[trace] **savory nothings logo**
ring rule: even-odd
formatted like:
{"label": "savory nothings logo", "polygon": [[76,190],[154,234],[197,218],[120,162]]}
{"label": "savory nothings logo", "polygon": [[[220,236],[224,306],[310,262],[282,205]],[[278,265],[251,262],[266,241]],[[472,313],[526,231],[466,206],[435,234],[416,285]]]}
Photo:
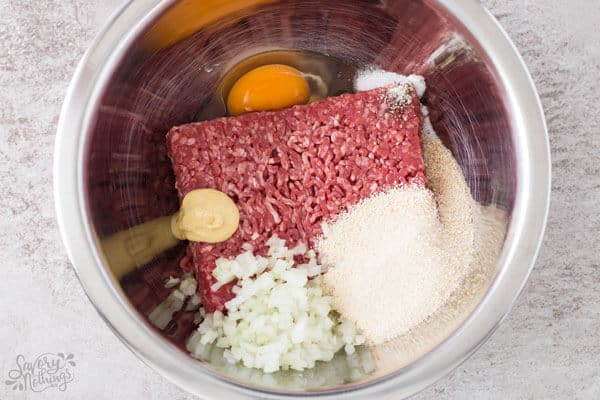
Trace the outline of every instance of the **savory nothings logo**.
{"label": "savory nothings logo", "polygon": [[13,389],[21,391],[30,390],[34,392],[41,392],[50,388],[55,388],[61,391],[65,391],[68,384],[74,380],[74,368],[76,365],[73,354],[55,353],[46,353],[28,361],[25,356],[20,354],[16,358],[16,367],[8,372],[8,379],[4,382]]}

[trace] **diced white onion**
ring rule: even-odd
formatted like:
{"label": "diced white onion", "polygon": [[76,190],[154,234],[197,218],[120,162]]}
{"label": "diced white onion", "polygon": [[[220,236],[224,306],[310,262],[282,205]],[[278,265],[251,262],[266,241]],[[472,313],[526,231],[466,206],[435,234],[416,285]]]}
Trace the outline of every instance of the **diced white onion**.
{"label": "diced white onion", "polygon": [[195,294],[196,293],[197,285],[197,281],[193,278],[190,277],[186,278],[181,282],[179,286],[179,290],[186,296],[191,296]]}
{"label": "diced white onion", "polygon": [[[332,313],[332,298],[322,293],[319,276],[322,268],[317,262],[316,254],[301,243],[291,249],[287,248],[284,240],[274,236],[267,241],[269,257],[254,256],[251,251],[246,251],[232,260],[219,259],[213,276],[219,281],[212,287],[213,291],[228,281],[239,280],[233,291],[236,296],[225,304],[227,316],[219,311],[206,315],[188,344],[188,348],[194,357],[206,357],[207,345],[224,349],[223,357],[230,365],[239,362],[250,368],[258,368],[268,373],[284,369],[302,370],[314,367],[316,361],[330,361],[336,352],[344,348],[347,354],[354,354],[356,346],[364,342],[364,338],[358,334],[353,323],[341,321],[336,313]],[[296,266],[294,260],[297,254],[309,259],[308,263]]]}
{"label": "diced white onion", "polygon": [[180,283],[180,280],[181,279],[170,276],[169,277],[165,283],[165,288],[172,288],[176,286]]}

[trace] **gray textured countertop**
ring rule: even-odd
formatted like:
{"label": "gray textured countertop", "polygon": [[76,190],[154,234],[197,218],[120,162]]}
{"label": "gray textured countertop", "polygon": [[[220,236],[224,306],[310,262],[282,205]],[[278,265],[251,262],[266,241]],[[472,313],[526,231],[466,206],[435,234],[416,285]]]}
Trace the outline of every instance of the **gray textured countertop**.
{"label": "gray textured countertop", "polygon": [[[74,68],[87,45],[122,1],[48,0],[33,3],[16,0],[0,0],[0,251],[3,260],[0,287],[0,399],[193,399],[138,360],[108,329],[85,296],[63,250],[54,219],[51,169],[55,131],[61,104]],[[420,399],[600,399],[600,150],[600,113],[597,106],[600,89],[600,6],[597,0],[484,0],[484,4],[493,12],[514,40],[529,67],[539,91],[547,115],[553,158],[553,195],[546,237],[536,267],[513,312],[480,350],[455,371],[415,398]],[[74,378],[63,393],[54,389],[42,393],[14,390],[6,383],[20,353],[29,362],[42,353],[74,354]]]}

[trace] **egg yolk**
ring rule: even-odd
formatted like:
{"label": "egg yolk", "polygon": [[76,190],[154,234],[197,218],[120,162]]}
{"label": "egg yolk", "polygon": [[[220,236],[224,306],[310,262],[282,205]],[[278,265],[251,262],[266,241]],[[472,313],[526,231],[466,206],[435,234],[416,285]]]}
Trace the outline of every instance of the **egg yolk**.
{"label": "egg yolk", "polygon": [[238,115],[254,111],[280,110],[295,105],[308,103],[310,95],[310,87],[300,71],[292,67],[279,64],[260,66],[250,71],[237,80],[229,92],[227,103],[228,112],[232,115]]}

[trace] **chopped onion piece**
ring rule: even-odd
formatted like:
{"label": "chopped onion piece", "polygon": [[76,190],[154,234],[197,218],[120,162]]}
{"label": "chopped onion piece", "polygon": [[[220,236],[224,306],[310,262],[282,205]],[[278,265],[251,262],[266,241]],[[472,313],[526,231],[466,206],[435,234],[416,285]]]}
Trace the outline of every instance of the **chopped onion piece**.
{"label": "chopped onion piece", "polygon": [[181,282],[179,286],[179,290],[186,296],[191,296],[195,294],[196,293],[197,285],[197,281],[193,278],[190,277],[186,278]]}
{"label": "chopped onion piece", "polygon": [[216,262],[216,266],[212,273],[213,277],[222,285],[230,282],[235,279],[235,275],[232,269],[232,261],[220,258]]}
{"label": "chopped onion piece", "polygon": [[170,276],[169,277],[165,283],[165,288],[172,288],[176,286],[180,283],[180,280],[181,279]]}

